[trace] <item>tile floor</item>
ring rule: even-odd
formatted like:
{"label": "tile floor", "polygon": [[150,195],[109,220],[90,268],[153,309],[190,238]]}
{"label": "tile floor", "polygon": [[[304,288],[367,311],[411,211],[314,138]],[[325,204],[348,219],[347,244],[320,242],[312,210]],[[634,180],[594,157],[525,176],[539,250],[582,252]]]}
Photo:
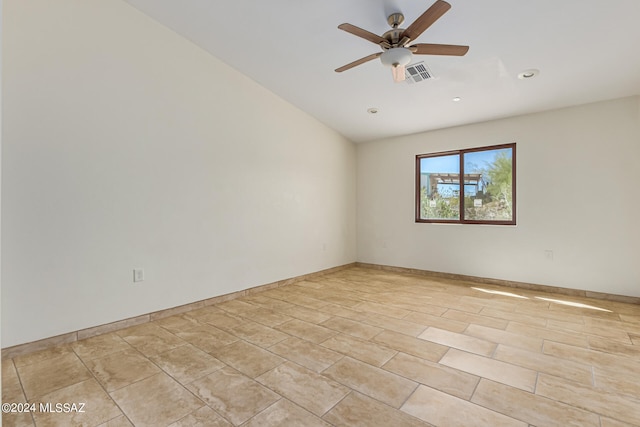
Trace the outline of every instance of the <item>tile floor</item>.
{"label": "tile floor", "polygon": [[[450,281],[362,268],[352,268],[316,278],[35,353],[2,361],[3,402],[33,402],[38,406],[34,413],[2,414],[4,426],[311,426],[590,426],[607,427],[640,426],[640,306],[621,303]],[[84,403],[84,412],[40,411],[41,404]]]}

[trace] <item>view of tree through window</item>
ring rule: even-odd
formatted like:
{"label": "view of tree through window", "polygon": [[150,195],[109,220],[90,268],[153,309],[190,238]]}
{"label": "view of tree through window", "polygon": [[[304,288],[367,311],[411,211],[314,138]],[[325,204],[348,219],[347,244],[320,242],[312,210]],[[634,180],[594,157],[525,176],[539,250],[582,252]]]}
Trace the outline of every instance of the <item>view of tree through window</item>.
{"label": "view of tree through window", "polygon": [[420,155],[416,156],[416,222],[477,223],[515,225],[515,143],[495,146]]}

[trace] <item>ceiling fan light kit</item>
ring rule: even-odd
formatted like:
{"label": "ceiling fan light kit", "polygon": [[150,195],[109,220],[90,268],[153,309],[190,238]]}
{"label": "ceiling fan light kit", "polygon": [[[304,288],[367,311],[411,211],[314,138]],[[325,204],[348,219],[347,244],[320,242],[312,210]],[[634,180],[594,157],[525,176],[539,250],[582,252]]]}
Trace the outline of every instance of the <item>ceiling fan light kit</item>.
{"label": "ceiling fan light kit", "polygon": [[406,48],[402,48],[392,48],[387,50],[381,54],[380,59],[383,65],[388,66],[404,66],[410,63],[413,56],[410,50]]}
{"label": "ceiling fan light kit", "polygon": [[338,28],[376,44],[381,48],[383,52],[369,55],[336,69],[335,72],[342,72],[372,60],[379,57],[383,65],[391,67],[394,81],[399,82],[405,80],[405,68],[412,60],[413,54],[422,55],[438,55],[461,56],[466,54],[470,47],[459,45],[429,44],[420,43],[411,45],[408,44],[417,38],[438,19],[451,8],[450,4],[443,0],[438,0],[406,29],[398,27],[404,22],[404,16],[400,13],[390,14],[387,20],[392,29],[380,36],[348,23],[340,24]]}
{"label": "ceiling fan light kit", "polygon": [[409,49],[402,47],[391,48],[383,52],[380,57],[382,64],[386,66],[392,67],[392,75],[395,82],[400,82],[405,80],[405,66],[411,62],[413,55]]}

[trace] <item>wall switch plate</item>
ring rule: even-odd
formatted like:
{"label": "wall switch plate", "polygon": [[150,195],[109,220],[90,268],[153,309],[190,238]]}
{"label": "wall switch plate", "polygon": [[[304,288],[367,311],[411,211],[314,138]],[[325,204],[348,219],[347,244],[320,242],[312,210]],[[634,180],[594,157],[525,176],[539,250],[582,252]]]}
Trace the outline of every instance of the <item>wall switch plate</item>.
{"label": "wall switch plate", "polygon": [[545,250],[544,252],[546,260],[553,260],[553,251],[551,250]]}
{"label": "wall switch plate", "polygon": [[133,281],[135,282],[139,282],[144,281],[144,269],[134,269],[133,272]]}

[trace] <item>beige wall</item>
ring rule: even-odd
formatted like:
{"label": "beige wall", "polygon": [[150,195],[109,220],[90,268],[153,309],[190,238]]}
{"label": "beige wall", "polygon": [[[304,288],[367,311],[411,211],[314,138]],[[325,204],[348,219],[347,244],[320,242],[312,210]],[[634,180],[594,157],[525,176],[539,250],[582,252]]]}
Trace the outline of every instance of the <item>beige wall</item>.
{"label": "beige wall", "polygon": [[[638,176],[640,153],[639,96],[395,138],[358,145],[358,260],[362,262],[390,265],[634,296],[640,296],[640,270],[637,263],[640,250],[640,228],[637,223],[640,210],[640,181]],[[414,222],[415,155],[419,154],[512,142],[517,142],[517,226],[418,224]],[[553,260],[546,259],[544,250],[553,250]]]}
{"label": "beige wall", "polygon": [[[4,2],[3,43],[2,270],[2,348],[109,322],[355,261],[355,146],[341,136],[123,2],[110,0],[9,0]],[[133,284],[132,269],[145,268],[146,281]]]}

